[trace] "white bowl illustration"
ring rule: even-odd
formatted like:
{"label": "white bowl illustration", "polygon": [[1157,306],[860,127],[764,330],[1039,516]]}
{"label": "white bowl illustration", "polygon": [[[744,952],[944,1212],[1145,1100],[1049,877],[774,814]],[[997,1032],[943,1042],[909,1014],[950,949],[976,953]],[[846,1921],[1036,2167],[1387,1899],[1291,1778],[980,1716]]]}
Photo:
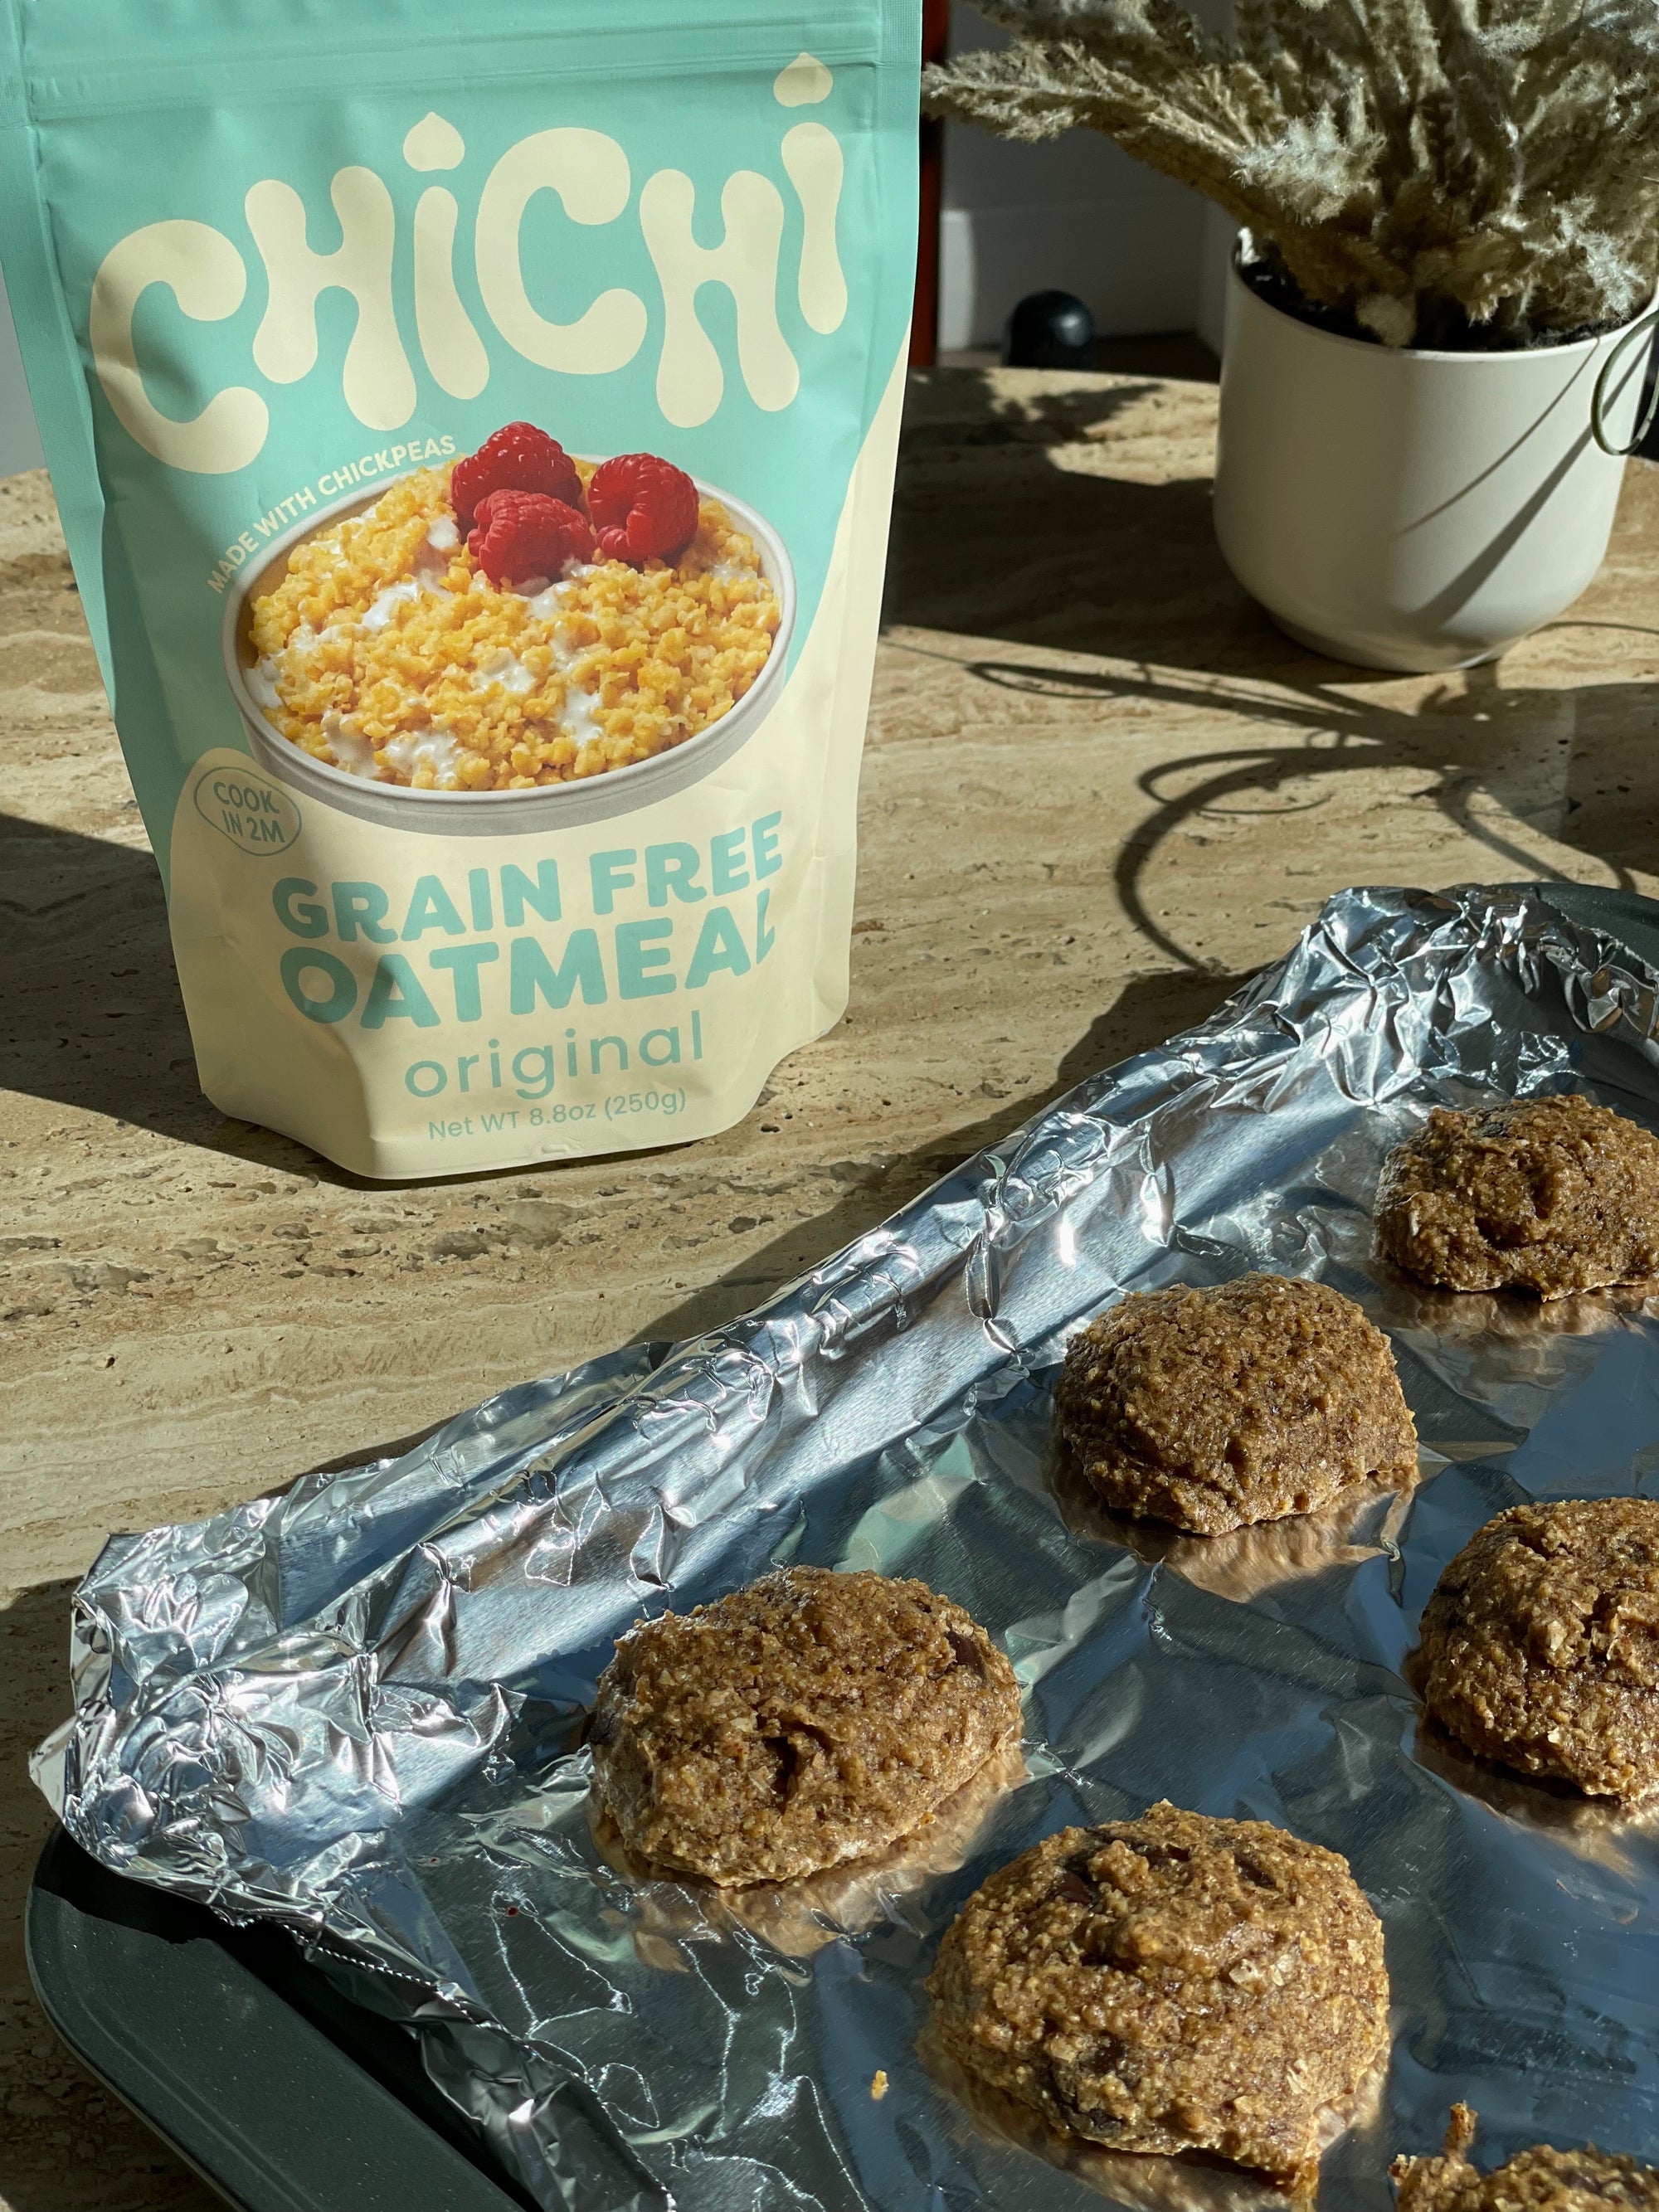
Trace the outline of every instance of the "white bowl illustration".
{"label": "white bowl illustration", "polygon": [[308,517],[271,544],[258,567],[247,573],[227,607],[222,637],[225,672],[257,762],[291,787],[344,811],[390,826],[438,834],[507,835],[585,824],[625,813],[687,787],[732,757],[763,720],[782,682],[797,600],[792,562],[778,532],[756,510],[720,488],[694,478],[700,494],[722,506],[735,526],[750,537],[778,602],[780,619],[766,665],[741,700],[707,728],[660,755],[586,778],[525,790],[474,793],[422,790],[357,776],[317,759],[284,736],[268,718],[247,682],[256,658],[248,633],[251,602],[278,584],[295,548],[371,506],[398,479],[390,477]]}

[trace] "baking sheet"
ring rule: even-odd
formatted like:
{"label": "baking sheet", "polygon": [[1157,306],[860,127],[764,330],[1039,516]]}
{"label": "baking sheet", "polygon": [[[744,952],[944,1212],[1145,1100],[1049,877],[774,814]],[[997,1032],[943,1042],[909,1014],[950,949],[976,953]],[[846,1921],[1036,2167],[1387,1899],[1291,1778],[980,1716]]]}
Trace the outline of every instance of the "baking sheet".
{"label": "baking sheet", "polygon": [[[1654,1492],[1659,1468],[1659,1328],[1632,1295],[1536,1302],[1420,1292],[1371,1261],[1370,1204],[1381,1157],[1434,1105],[1577,1087],[1659,1127],[1655,975],[1629,952],[1525,891],[1345,892],[1288,955],[1200,1028],[1091,1081],[749,1318],[688,1346],[632,1350],[498,1396],[401,1459],[301,1483],[210,1522],[112,1541],[76,1600],[76,1717],[40,1754],[36,1773],[77,1840],[116,1869],[294,1929],[362,1999],[419,2024],[428,2068],[543,2203],[607,2208],[1079,2208],[1102,2201],[1235,2208],[1263,2195],[1243,2178],[1011,2139],[939,2085],[920,1988],[941,1930],[986,1872],[1057,1826],[1136,1814],[1151,1800],[1273,1821],[1346,1853],[1384,1922],[1395,2001],[1393,2063],[1377,2103],[1327,2154],[1324,2203],[1384,2208],[1391,2153],[1433,2148],[1454,2096],[1480,2108],[1483,2160],[1545,2137],[1659,2156],[1659,1840],[1652,1826],[1499,1776],[1423,1732],[1402,1669],[1437,1572],[1481,1521],[1520,1498]],[[615,1638],[639,1613],[701,1601],[794,1559],[919,1576],[965,1603],[1010,1651],[1026,1694],[1025,1777],[875,1871],[731,1900],[631,1875],[592,1819],[580,1718]],[[1079,1493],[1051,1451],[1049,1390],[1067,1334],[1124,1289],[1223,1279],[1254,1265],[1329,1279],[1389,1331],[1425,1449],[1415,1492],[1350,1498],[1327,1516],[1201,1545],[1115,1522]]]}

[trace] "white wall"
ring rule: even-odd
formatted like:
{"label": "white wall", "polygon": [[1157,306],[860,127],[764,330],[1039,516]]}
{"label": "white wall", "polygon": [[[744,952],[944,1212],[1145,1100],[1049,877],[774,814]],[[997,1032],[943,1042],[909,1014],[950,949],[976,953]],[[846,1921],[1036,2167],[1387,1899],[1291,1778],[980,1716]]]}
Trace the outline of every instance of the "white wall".
{"label": "white wall", "polygon": [[3,280],[0,278],[0,477],[41,465],[44,458],[24,378],[15,334],[3,287]]}
{"label": "white wall", "polygon": [[[1096,133],[1081,130],[1036,145],[1013,143],[970,125],[949,124],[945,133],[939,344],[945,349],[998,345],[1007,313],[1021,297],[1044,288],[1069,290],[1089,304],[1100,335],[1112,337],[1199,329],[1208,343],[1219,346],[1217,240],[1231,238],[1219,216],[1195,194],[1146,168]],[[1006,43],[964,0],[957,0],[951,32],[952,53]],[[1211,21],[1225,13],[1226,0],[1199,0],[1194,11]]]}

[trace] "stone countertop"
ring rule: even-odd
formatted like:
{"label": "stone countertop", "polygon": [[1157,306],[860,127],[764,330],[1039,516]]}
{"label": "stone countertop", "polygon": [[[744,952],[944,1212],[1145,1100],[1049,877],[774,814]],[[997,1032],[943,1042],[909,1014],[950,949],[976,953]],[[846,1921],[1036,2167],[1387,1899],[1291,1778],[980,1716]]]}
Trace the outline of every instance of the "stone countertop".
{"label": "stone countertop", "polygon": [[1150,376],[950,369],[917,375],[910,396],[862,800],[851,1011],[835,1032],[787,1060],[738,1128],[690,1147],[428,1184],[370,1185],[208,1105],[197,1091],[155,873],[116,743],[43,474],[0,482],[0,876],[10,1089],[0,1092],[0,2208],[33,2212],[141,2212],[216,2203],[62,2055],[26,1991],[15,1914],[47,1818],[21,1772],[21,1754],[66,1708],[66,1595],[107,1531],[202,1514],[321,1464],[415,1433],[500,1386],[641,1336],[682,1336],[749,1307],[1080,1078],[1201,1018],[1346,884],[1557,877],[1658,890],[1659,468],[1632,463],[1607,567],[1572,613],[1488,668],[1430,678],[1366,675],[1312,658],[1279,635],[1230,580],[1209,529],[1214,386]]}

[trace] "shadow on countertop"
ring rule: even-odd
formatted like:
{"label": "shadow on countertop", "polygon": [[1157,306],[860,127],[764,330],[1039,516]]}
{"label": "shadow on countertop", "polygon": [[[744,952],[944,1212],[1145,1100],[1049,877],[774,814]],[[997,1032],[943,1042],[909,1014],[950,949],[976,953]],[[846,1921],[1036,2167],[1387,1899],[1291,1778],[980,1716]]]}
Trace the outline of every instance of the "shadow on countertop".
{"label": "shadow on countertop", "polygon": [[[1348,769],[1404,771],[1424,799],[1492,853],[1493,878],[1559,878],[1562,871],[1528,844],[1531,828],[1612,869],[1620,884],[1659,858],[1659,784],[1650,769],[1659,731],[1659,684],[1620,680],[1545,689],[1509,684],[1501,663],[1440,684],[1409,713],[1352,695],[1358,672],[1311,655],[1280,634],[1230,576],[1212,538],[1209,477],[1098,474],[1054,461],[1060,449],[1109,441],[1124,411],[1163,395],[1176,415],[1200,383],[1162,384],[1150,373],[1071,380],[1010,402],[981,370],[932,371],[915,388],[901,453],[885,606],[890,652],[945,661],[989,690],[1099,704],[1079,732],[1097,739],[1116,706],[1183,708],[1237,729],[1237,741],[1160,763],[1140,780],[1146,808],[1120,856],[1118,892],[1152,956],[1201,977],[1207,964],[1155,921],[1139,890],[1150,864],[1172,834],[1200,811],[1285,815],[1289,833]],[[223,1115],[198,1092],[155,862],[147,851],[0,814],[0,1036],[7,1040],[0,1079],[27,1095],[95,1112],[261,1165],[371,1189],[291,1140]],[[1077,654],[1127,664],[1115,672],[1066,664]],[[1567,618],[1553,628],[1582,634],[1598,626]],[[953,637],[976,641],[970,656],[949,650]]]}
{"label": "shadow on countertop", "polygon": [[[386,1188],[353,1176],[280,1134],[226,1117],[201,1094],[173,962],[159,873],[149,853],[0,814],[0,1085],[244,1159],[369,1191]],[[1237,981],[1192,963],[1170,974],[1135,977],[1061,1058],[1054,1084],[976,1124],[939,1138],[914,1156],[915,1175],[899,1160],[881,1171],[921,1188],[1083,1078],[1207,1014]],[[858,1218],[836,1242],[817,1241],[810,1256],[816,1261],[892,1210],[888,1205],[867,1218]],[[842,1215],[825,1217],[827,1236]]]}
{"label": "shadow on countertop", "polygon": [[202,1095],[177,979],[159,870],[150,851],[0,813],[0,1085],[33,1097],[93,1111],[178,1139],[299,1174],[326,1173],[356,1187],[370,1187],[323,1164],[303,1145],[225,1116]]}
{"label": "shadow on countertop", "polygon": [[679,1340],[715,1328],[756,1306],[885,1219],[975,1154],[1000,1143],[1082,1080],[1205,1020],[1240,985],[1243,976],[1189,969],[1135,977],[1127,983],[1109,1009],[1095,1018],[1060,1059],[1051,1084],[1007,1103],[989,1115],[933,1138],[924,1146],[869,1166],[834,1207],[799,1222],[638,1329],[635,1341]]}
{"label": "shadow on countertop", "polygon": [[[1166,708],[1238,727],[1238,742],[1162,761],[1139,781],[1147,809],[1121,854],[1116,882],[1125,909],[1151,948],[1196,970],[1204,963],[1156,923],[1139,890],[1150,863],[1171,835],[1199,814],[1283,814],[1288,829],[1324,804],[1323,787],[1352,769],[1406,771],[1449,822],[1491,851],[1492,879],[1573,880],[1534,845],[1531,830],[1611,869],[1621,887],[1659,862],[1659,782],[1650,769],[1659,728],[1659,682],[1626,679],[1545,687],[1510,682],[1502,662],[1413,683],[1411,710],[1354,694],[1391,678],[1310,653],[1279,631],[1231,575],[1214,540],[1209,476],[1158,476],[1146,460],[1146,416],[1138,419],[1129,473],[1103,473],[1079,463],[1091,446],[1109,452],[1118,419],[1168,387],[1131,377],[1005,393],[988,371],[939,371],[915,391],[901,451],[884,611],[890,652],[936,660],[992,689],[1033,699],[1097,702],[1102,713],[1079,731],[1093,736],[1114,708]],[[1601,631],[1659,642],[1659,624],[1577,618],[1570,613],[1547,629],[1578,644]],[[1006,641],[1009,653],[951,651],[950,638]],[[1123,663],[1115,671],[1067,665],[1065,655]]]}

